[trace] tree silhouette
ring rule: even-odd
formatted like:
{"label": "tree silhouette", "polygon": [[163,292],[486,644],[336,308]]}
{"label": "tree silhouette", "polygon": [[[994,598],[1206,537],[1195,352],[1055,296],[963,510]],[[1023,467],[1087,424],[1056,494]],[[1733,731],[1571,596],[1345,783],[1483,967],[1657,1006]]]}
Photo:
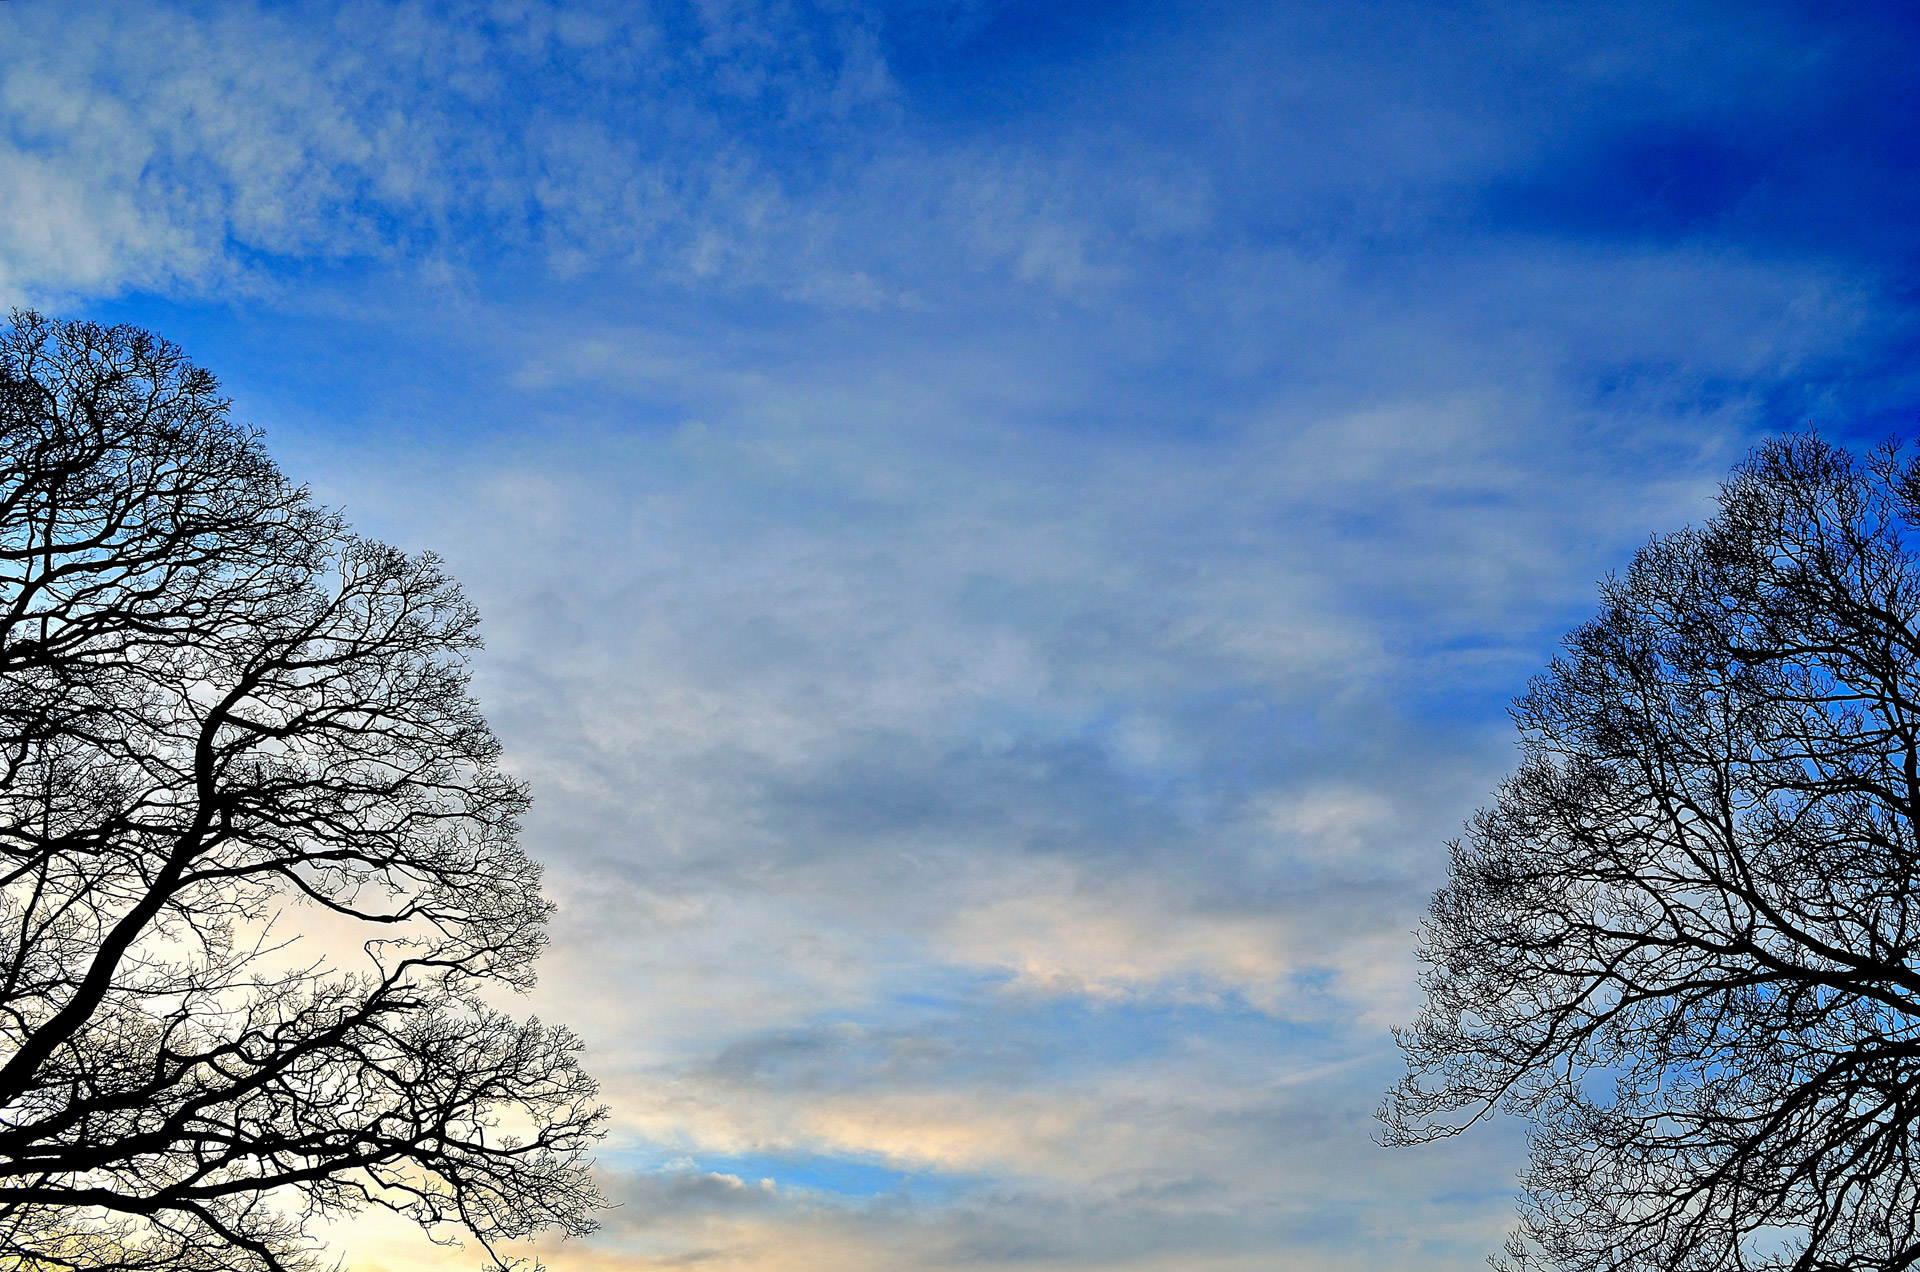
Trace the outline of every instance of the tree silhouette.
{"label": "tree silhouette", "polygon": [[549,909],[515,832],[527,795],[497,768],[498,745],[466,690],[477,617],[436,561],[362,539],[278,472],[253,432],[231,425],[214,379],[146,332],[17,314],[0,337],[0,1267],[291,1271],[317,1261],[311,1224],[372,1205],[404,1214],[441,1241],[472,1236],[501,1267],[499,1243],[546,1229],[583,1233],[597,1202],[582,1161],[603,1116],[566,1030],[512,1019],[481,1000],[489,986],[526,987]]}
{"label": "tree silhouette", "polygon": [[1451,875],[1423,928],[1425,1012],[1401,1037],[1411,1068],[1382,1111],[1395,1143],[1449,1136],[1499,1105],[1532,1120],[1532,1159],[1508,1264],[1578,1270],[1907,1269],[1920,1262],[1920,532],[1920,465],[1888,446],[1862,461],[1809,435],[1762,446],[1722,487],[1718,515],[1704,527],[1655,540],[1603,588],[1602,613],[1568,637],[1565,652],[1516,704],[1525,760],[1452,850]]}

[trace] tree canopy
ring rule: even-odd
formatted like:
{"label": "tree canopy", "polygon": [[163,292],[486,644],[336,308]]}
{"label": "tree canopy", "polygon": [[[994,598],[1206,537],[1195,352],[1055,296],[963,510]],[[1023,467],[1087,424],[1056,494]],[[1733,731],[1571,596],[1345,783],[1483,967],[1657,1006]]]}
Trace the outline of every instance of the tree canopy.
{"label": "tree canopy", "polygon": [[1905,1269],[1920,1263],[1920,562],[1920,464],[1890,445],[1862,460],[1809,434],[1765,444],[1725,482],[1711,522],[1652,542],[1602,588],[1602,607],[1516,705],[1524,760],[1451,850],[1451,874],[1422,929],[1426,1008],[1402,1038],[1410,1070],[1382,1111],[1394,1143],[1450,1136],[1498,1107],[1530,1119],[1532,1156],[1508,1264],[1584,1272]]}
{"label": "tree canopy", "polygon": [[498,768],[499,746],[467,689],[477,615],[437,560],[363,539],[276,470],[256,433],[232,424],[213,377],[147,332],[17,314],[0,337],[0,1267],[285,1272],[315,1263],[312,1222],[374,1205],[408,1216],[441,1240],[468,1235],[504,1265],[501,1243],[545,1229],[584,1232],[597,1201],[583,1159],[603,1116],[567,1030],[512,1018],[482,1000],[489,986],[526,987],[549,910],[516,834],[527,793]]}

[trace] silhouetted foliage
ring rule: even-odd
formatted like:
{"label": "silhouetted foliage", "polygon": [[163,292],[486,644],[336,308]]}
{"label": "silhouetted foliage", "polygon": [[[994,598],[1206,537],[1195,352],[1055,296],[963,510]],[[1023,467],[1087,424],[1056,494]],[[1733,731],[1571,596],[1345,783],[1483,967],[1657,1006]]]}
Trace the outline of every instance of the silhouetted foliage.
{"label": "silhouetted foliage", "polygon": [[1525,759],[1452,850],[1451,875],[1422,930],[1427,1007],[1402,1038],[1410,1072],[1383,1109],[1393,1143],[1438,1139],[1501,1106],[1532,1121],[1532,1159],[1508,1265],[1575,1270],[1906,1269],[1920,1262],[1920,523],[1920,465],[1889,446],[1863,461],[1808,435],[1766,444],[1723,485],[1718,515],[1704,527],[1657,539],[1603,589],[1603,607],[1516,705]]}
{"label": "silhouetted foliage", "polygon": [[20,312],[0,338],[0,1268],[293,1270],[317,1262],[310,1223],[372,1205],[399,1211],[444,1240],[470,1234],[486,1248],[548,1228],[582,1233],[597,1202],[581,1159],[602,1118],[567,1031],[514,1020],[481,1002],[488,985],[527,986],[549,908],[515,834],[526,793],[497,768],[498,745],[466,690],[476,615],[435,561],[362,539],[279,474],[254,433],[231,425],[214,380],[170,345],[132,328],[63,323]]}

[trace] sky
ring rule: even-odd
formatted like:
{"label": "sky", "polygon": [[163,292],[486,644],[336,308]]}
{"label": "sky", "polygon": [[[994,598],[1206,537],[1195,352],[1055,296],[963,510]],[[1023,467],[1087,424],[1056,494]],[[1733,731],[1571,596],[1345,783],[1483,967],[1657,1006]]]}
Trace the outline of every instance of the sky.
{"label": "sky", "polygon": [[[613,1114],[598,1170],[613,1207],[594,1237],[544,1248],[553,1272],[1339,1271],[1476,1269],[1509,1225],[1524,1128],[1498,1122],[1442,1146],[1382,1149],[1372,1114],[1399,1067],[1389,1030],[1418,1009],[1412,934],[1456,832],[1517,758],[1507,707],[1640,543],[1708,515],[1716,483],[1759,437],[1807,424],[1850,444],[1913,431],[1920,408],[1920,20],[1900,5],[1159,0],[654,0],[650,3],[7,3],[0,6],[0,302],[152,328],[210,368],[286,469],[368,534],[444,557],[486,618],[475,689],[537,803],[524,831],[559,908],[529,1011],[576,1029]],[[367,1222],[332,1234],[356,1272],[470,1267],[478,1260]]]}

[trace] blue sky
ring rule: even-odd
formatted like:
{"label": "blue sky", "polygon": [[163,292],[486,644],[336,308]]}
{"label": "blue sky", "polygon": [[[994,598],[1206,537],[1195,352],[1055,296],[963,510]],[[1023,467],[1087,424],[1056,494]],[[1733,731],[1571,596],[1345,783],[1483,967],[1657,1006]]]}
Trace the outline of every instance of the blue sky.
{"label": "blue sky", "polygon": [[[369,532],[445,555],[488,618],[478,689],[538,807],[526,830],[561,907],[533,1008],[580,1030],[614,1109],[604,1231],[548,1256],[562,1269],[1078,1270],[1471,1269],[1500,1241],[1522,1148],[1511,1125],[1419,1152],[1377,1148],[1370,1115],[1396,1064],[1388,1032],[1416,1003],[1409,938],[1453,834],[1514,758],[1504,707],[1639,542],[1702,516],[1717,480],[1758,436],[1806,422],[1852,442],[1914,428],[1920,23],[1893,5],[942,2],[60,5],[16,0],[0,8],[0,290],[10,302],[151,326],[210,366],[289,470]],[[366,1225],[337,1234],[353,1268],[448,1267],[451,1256]]]}

